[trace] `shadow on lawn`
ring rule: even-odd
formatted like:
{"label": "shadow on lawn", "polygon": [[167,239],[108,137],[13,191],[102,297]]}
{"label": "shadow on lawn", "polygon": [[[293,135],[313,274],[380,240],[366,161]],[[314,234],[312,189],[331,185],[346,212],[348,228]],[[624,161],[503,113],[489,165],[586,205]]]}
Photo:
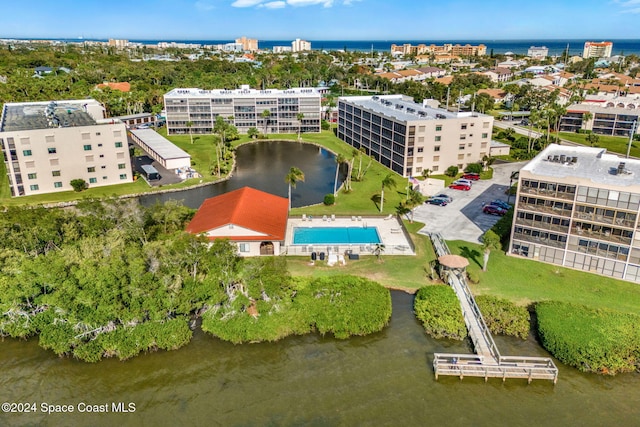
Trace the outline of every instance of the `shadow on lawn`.
{"label": "shadow on lawn", "polygon": [[472,261],[480,267],[482,267],[482,263],[477,258],[481,256],[481,254],[478,250],[472,249],[466,246],[462,246],[461,248],[460,246],[460,255]]}

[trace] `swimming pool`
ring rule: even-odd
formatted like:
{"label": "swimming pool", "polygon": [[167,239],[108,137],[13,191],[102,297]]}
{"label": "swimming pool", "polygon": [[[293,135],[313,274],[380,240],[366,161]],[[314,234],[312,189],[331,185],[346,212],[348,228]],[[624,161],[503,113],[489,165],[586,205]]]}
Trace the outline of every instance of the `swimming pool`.
{"label": "swimming pool", "polygon": [[382,243],[376,227],[293,227],[293,245],[330,244],[369,244]]}

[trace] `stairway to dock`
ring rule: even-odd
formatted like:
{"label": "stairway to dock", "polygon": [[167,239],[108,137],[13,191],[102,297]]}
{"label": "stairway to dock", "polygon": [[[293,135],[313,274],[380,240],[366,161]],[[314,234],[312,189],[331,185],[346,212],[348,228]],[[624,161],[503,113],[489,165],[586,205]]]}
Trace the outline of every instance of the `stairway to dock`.
{"label": "stairway to dock", "polygon": [[[448,283],[454,290],[460,302],[466,327],[473,344],[475,354],[451,354],[435,353],[433,364],[436,381],[440,375],[459,376],[461,380],[465,376],[489,378],[518,378],[527,379],[529,383],[534,379],[552,380],[555,385],[558,377],[558,370],[552,358],[516,356],[502,356],[497,347],[472,294],[468,286],[463,272],[450,270],[447,279]],[[430,236],[435,250],[438,257],[451,253],[442,236],[433,232]]]}

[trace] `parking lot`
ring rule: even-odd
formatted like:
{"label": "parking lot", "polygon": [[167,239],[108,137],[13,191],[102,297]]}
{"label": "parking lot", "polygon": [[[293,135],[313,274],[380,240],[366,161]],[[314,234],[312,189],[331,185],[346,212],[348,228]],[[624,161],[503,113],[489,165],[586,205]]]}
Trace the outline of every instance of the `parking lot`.
{"label": "parking lot", "polygon": [[[414,211],[414,220],[425,223],[425,227],[419,232],[423,234],[438,232],[447,240],[462,240],[472,242],[479,242],[482,234],[496,223],[500,217],[483,213],[481,208],[495,199],[507,200],[506,190],[508,189],[511,173],[523,167],[525,162],[494,165],[494,177],[490,180],[475,181],[470,191],[463,191],[446,188],[441,192],[453,197],[453,202],[445,206],[427,204],[417,207]],[[514,202],[513,195],[510,201]]]}

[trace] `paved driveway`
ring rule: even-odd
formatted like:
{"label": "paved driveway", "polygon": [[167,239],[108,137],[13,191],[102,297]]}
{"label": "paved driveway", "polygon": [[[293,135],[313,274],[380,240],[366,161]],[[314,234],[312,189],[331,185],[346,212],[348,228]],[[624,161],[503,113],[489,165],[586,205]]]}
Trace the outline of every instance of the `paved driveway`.
{"label": "paved driveway", "polygon": [[[460,240],[477,243],[483,233],[490,228],[498,221],[499,217],[482,213],[482,206],[496,199],[507,200],[506,191],[509,185],[511,173],[518,170],[524,166],[525,162],[494,165],[494,177],[490,180],[484,180],[476,181],[470,191],[453,190],[446,188],[443,192],[453,197],[453,202],[444,207],[435,205],[425,204],[416,208],[414,212],[414,220],[425,223],[425,227],[419,232],[425,234],[433,232],[439,232],[445,240]],[[512,196],[510,202],[514,201]]]}

